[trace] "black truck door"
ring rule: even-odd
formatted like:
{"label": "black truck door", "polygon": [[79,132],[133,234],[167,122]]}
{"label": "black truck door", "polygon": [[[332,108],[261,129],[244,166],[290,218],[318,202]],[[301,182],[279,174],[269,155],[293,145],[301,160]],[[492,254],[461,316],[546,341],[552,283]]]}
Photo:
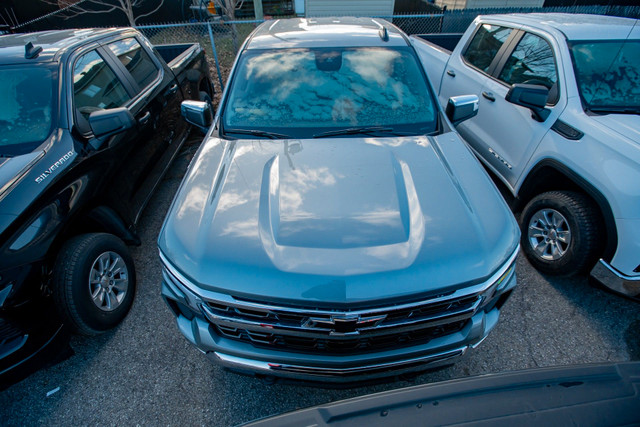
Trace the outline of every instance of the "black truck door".
{"label": "black truck door", "polygon": [[162,63],[133,36],[106,45],[105,50],[116,64],[123,68],[122,71],[135,91],[134,99],[131,109],[139,124],[140,134],[129,158],[121,160],[127,164],[128,176],[117,177],[119,183],[130,188],[129,198],[131,211],[130,216],[131,221],[136,222],[141,211],[178,148],[180,126],[184,126],[180,114],[180,104],[183,98],[182,93],[170,70]]}

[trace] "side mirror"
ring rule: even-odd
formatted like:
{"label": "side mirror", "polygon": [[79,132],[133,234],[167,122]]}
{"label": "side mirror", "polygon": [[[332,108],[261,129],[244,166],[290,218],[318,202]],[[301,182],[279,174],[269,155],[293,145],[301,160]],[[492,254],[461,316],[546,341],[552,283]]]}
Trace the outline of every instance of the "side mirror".
{"label": "side mirror", "polygon": [[210,103],[206,102],[188,100],[181,103],[181,113],[187,122],[196,126],[205,132],[206,132],[213,122],[213,115]]}
{"label": "side mirror", "polygon": [[505,98],[510,103],[528,108],[532,111],[532,115],[534,119],[540,122],[544,122],[548,117],[551,111],[545,108],[549,95],[549,89],[546,87],[541,85],[523,84],[513,84],[509,90]]}
{"label": "side mirror", "polygon": [[118,108],[110,109],[92,112],[89,117],[89,124],[96,139],[105,141],[104,140],[109,137],[123,132],[134,127],[136,120],[128,109],[123,107]]}
{"label": "side mirror", "polygon": [[445,111],[445,113],[454,126],[464,121],[477,115],[478,111],[479,100],[476,95],[462,95],[449,98]]}

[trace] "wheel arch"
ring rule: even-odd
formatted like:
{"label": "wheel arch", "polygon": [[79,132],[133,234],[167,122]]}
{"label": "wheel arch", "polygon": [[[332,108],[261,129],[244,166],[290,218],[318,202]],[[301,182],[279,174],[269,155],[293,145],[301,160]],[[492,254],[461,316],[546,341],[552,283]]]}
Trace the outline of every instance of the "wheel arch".
{"label": "wheel arch", "polygon": [[215,88],[210,79],[207,73],[201,70],[197,69],[189,69],[186,73],[187,80],[188,80],[191,91],[196,93],[196,94],[200,91],[205,91],[213,98],[215,92]]}
{"label": "wheel arch", "polygon": [[198,84],[198,90],[201,91],[207,92],[210,96],[212,99],[215,93],[215,89],[212,83],[208,77],[209,76],[207,76],[203,74]]}
{"label": "wheel arch", "polygon": [[606,261],[610,262],[615,253],[617,245],[617,229],[612,209],[606,197],[586,179],[565,165],[553,159],[544,159],[532,168],[518,190],[514,208],[515,212],[521,210],[527,202],[537,195],[546,191],[561,190],[577,191],[585,194],[593,200],[598,207],[605,226],[605,244],[602,258]]}
{"label": "wheel arch", "polygon": [[139,246],[141,243],[139,236],[130,230],[126,225],[124,220],[112,209],[106,206],[96,206],[86,214],[87,218],[97,226],[98,230],[89,230],[92,231],[101,231],[112,234],[124,241],[126,244],[131,245]]}
{"label": "wheel arch", "polygon": [[71,217],[65,220],[66,226],[56,237],[49,249],[49,253],[56,253],[65,242],[77,235],[88,233],[102,232],[111,234],[119,238],[129,245],[139,246],[141,243],[139,236],[128,228],[125,221],[111,208],[107,206],[102,205],[91,207],[90,209],[77,212]]}

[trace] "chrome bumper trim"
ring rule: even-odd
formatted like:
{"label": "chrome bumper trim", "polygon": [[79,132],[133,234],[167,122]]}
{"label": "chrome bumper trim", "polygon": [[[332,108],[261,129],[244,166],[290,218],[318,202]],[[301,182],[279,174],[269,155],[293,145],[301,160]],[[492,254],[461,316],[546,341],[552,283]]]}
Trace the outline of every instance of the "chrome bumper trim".
{"label": "chrome bumper trim", "polygon": [[640,276],[627,276],[617,271],[601,258],[591,271],[590,275],[605,286],[614,291],[635,298],[640,298]]}
{"label": "chrome bumper trim", "polygon": [[422,357],[390,362],[361,366],[345,368],[317,367],[266,362],[234,356],[218,352],[208,352],[209,357],[215,358],[215,361],[224,366],[232,369],[245,370],[260,374],[306,380],[311,380],[333,382],[341,382],[357,380],[359,376],[366,379],[395,375],[408,372],[424,370],[453,363],[453,360],[462,356],[468,351],[469,345],[459,348]]}

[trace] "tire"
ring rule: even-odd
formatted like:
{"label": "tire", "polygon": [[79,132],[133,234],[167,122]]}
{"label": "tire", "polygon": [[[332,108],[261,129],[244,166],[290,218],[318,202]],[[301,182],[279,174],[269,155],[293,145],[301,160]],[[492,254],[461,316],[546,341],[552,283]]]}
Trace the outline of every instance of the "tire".
{"label": "tire", "polygon": [[585,271],[595,260],[599,252],[601,239],[601,221],[599,212],[593,201],[581,193],[566,191],[551,191],[535,196],[525,207],[521,216],[521,245],[525,254],[534,267],[546,274],[570,276]]}
{"label": "tire", "polygon": [[[135,271],[133,261],[125,244],[114,235],[103,233],[92,233],[74,237],[63,245],[57,258],[53,273],[53,296],[57,310],[63,320],[73,331],[83,335],[92,336],[102,333],[118,325],[128,313],[132,305],[136,287]],[[110,267],[115,266],[115,271],[109,271]]]}

